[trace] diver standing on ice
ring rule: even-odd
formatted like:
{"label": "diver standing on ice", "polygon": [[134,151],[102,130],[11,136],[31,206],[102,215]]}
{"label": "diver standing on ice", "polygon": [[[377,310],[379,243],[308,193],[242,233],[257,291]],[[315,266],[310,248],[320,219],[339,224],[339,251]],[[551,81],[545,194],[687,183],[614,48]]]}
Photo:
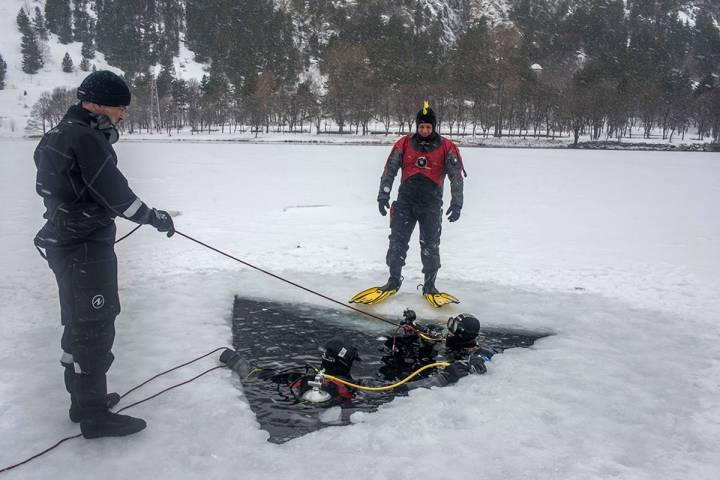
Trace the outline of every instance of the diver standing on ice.
{"label": "diver standing on ice", "polygon": [[[403,279],[401,275],[413,230],[419,223],[421,256],[424,278],[422,294],[433,307],[440,307],[448,303],[459,303],[458,298],[437,290],[435,283],[438,271],[441,265],[439,249],[441,233],[443,194],[443,185],[446,174],[450,181],[452,200],[446,213],[451,223],[459,219],[463,205],[463,176],[464,170],[461,156],[457,147],[452,141],[439,135],[436,130],[437,122],[436,116],[426,100],[422,109],[417,113],[416,120],[417,130],[415,134],[405,136],[395,143],[385,165],[377,198],[379,211],[384,217],[390,208],[390,225],[391,231],[386,259],[390,275],[386,285],[365,290],[352,297],[350,303],[377,304],[399,291]],[[389,203],[393,183],[398,170],[402,170],[401,181],[396,201]]]}
{"label": "diver standing on ice", "polygon": [[107,392],[106,374],[115,358],[111,351],[115,334],[115,318],[120,312],[117,277],[117,261],[114,250],[116,232],[115,217],[121,217],[139,224],[149,224],[170,236],[174,233],[173,220],[167,212],[149,208],[131,190],[126,179],[117,167],[117,157],[112,145],[120,138],[116,126],[125,118],[131,99],[130,89],[120,77],[109,71],[97,71],[87,76],[77,90],[78,104],[71,106],[59,124],[44,135],[35,151],[34,157],[37,170],[36,191],[43,199],[46,210],[44,217],[47,221],[35,238],[35,244],[44,255],[57,280],[61,311],[61,322],[64,327],[61,343],[63,351],[61,362],[65,369],[65,386],[71,398],[70,419],[79,423],[84,438],[128,435],[143,430],[147,424],[142,419],[112,413],[109,409],[119,401],[119,394]]}

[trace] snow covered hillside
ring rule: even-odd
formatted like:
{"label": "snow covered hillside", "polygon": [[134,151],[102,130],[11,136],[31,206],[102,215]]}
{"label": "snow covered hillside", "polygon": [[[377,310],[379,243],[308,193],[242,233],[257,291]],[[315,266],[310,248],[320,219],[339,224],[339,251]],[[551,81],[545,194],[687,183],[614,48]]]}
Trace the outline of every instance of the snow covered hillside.
{"label": "snow covered hillside", "polygon": [[[17,27],[16,18],[20,8],[26,8],[32,16],[35,6],[44,7],[44,2],[33,2],[25,0],[3,0],[0,5],[0,52],[8,65],[5,90],[0,90],[0,136],[22,136],[32,107],[42,93],[58,87],[76,88],[86,74],[78,69],[71,73],[64,73],[60,62],[67,51],[77,67],[80,62],[81,43],[75,42],[65,45],[58,43],[56,35],[50,34],[43,57],[46,64],[41,71],[34,75],[25,74],[22,70],[22,56],[20,52],[21,35]],[[109,69],[119,72],[119,70],[110,68],[104,60],[102,53],[98,52],[92,63],[99,69]]]}
{"label": "snow covered hillside", "polygon": [[[432,311],[414,288],[421,278],[417,233],[412,241],[402,291],[372,311],[397,319],[405,307],[414,307],[422,319],[444,322],[451,313],[475,313],[485,325],[553,331],[530,349],[514,349],[494,358],[485,376],[464,379],[453,387],[413,392],[369,414],[354,414],[352,426],[325,429],[281,445],[269,444],[231,371],[221,370],[128,411],[149,421],[147,430],[126,439],[70,440],[48,454],[0,477],[6,479],[51,478],[76,479],[175,478],[312,479],[418,479],[425,478],[714,480],[720,476],[720,328],[716,320],[720,314],[720,221],[715,211],[720,200],[720,167],[716,154],[466,149],[466,204],[459,222],[443,225],[439,287],[460,296],[461,305]],[[231,253],[340,300],[386,279],[387,218],[379,217],[374,199],[387,147],[309,146],[189,143],[118,143],[119,162],[137,193],[151,205],[177,211],[176,228]],[[67,398],[58,361],[60,332],[56,288],[51,273],[31,242],[41,223],[42,203],[34,191],[33,141],[1,140],[0,177],[10,180],[0,192],[0,320],[0,468],[18,462],[79,431],[67,418]],[[255,272],[177,236],[170,239],[145,227],[117,246],[123,311],[117,320],[116,359],[108,378],[112,389],[123,392],[158,372],[229,343],[233,295],[326,305],[325,301]],[[210,357],[151,383],[126,401],[133,402],[217,365]],[[119,221],[120,235],[132,225]],[[371,322],[349,315],[348,322]]]}
{"label": "snow covered hillside", "polygon": [[[58,40],[57,35],[50,33],[48,41],[44,43],[44,66],[38,74],[30,75],[22,72],[21,35],[17,26],[16,18],[20,8],[25,8],[32,18],[35,7],[44,8],[44,0],[1,0],[0,5],[0,53],[7,64],[6,86],[4,90],[0,90],[0,137],[20,137],[26,134],[25,129],[32,107],[42,94],[59,87],[75,89],[88,73],[81,71],[78,67],[82,58],[81,54],[82,42],[73,42],[64,46]],[[174,59],[175,68],[179,78],[200,79],[204,73],[203,66],[193,60],[194,55],[181,42],[180,55]],[[107,69],[122,74],[120,69],[108,65],[102,52],[96,52],[96,57],[89,62],[98,69]],[[61,61],[67,51],[76,66],[72,73],[63,73]]]}

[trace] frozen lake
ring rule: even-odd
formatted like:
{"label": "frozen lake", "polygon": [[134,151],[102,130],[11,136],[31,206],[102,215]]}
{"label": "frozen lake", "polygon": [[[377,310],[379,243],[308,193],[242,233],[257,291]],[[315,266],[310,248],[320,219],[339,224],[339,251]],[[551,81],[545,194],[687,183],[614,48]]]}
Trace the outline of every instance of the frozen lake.
{"label": "frozen lake", "polygon": [[[714,479],[720,475],[717,453],[720,449],[720,250],[720,158],[719,154],[551,150],[463,149],[466,168],[465,205],[459,222],[444,225],[438,286],[459,296],[462,304],[431,311],[414,287],[421,279],[417,233],[411,242],[402,291],[373,312],[397,318],[408,305],[424,318],[440,321],[460,311],[474,312],[486,326],[552,330],[556,334],[528,349],[512,349],[490,365],[487,374],[441,390],[418,391],[381,407],[377,413],[353,415],[353,426],[318,431],[283,445],[270,444],[228,371],[216,372],[127,412],[148,419],[149,429],[133,437],[95,441],[75,440],[4,476],[8,478],[92,478],[89,465],[109,478],[150,477],[334,478],[341,471],[353,478],[455,478],[480,474],[504,478],[551,478]],[[151,206],[179,212],[176,228],[227,252],[341,300],[386,279],[387,218],[378,215],[375,198],[388,147],[172,143],[120,143],[117,147],[121,165],[136,193]],[[170,239],[145,227],[117,246],[123,312],[117,320],[116,361],[109,375],[110,388],[122,392],[160,371],[231,342],[230,324],[233,295],[327,306],[325,301],[241,266],[177,236]],[[0,315],[6,332],[0,341],[0,468],[20,461],[78,430],[67,418],[67,398],[58,361],[60,331],[56,289],[51,273],[31,243],[42,222],[42,202],[34,191],[33,142],[1,140],[0,239]],[[216,363],[210,358],[150,385],[132,401],[189,378]],[[71,470],[78,461],[89,466],[82,472]],[[133,226],[119,220],[120,235]]]}

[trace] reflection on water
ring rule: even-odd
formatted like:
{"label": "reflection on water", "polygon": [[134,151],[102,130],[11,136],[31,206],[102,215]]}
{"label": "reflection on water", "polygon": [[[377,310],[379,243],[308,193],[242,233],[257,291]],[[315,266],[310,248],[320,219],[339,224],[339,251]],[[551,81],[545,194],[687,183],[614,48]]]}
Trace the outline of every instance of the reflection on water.
{"label": "reflection on water", "polygon": [[[352,375],[356,378],[378,378],[378,372],[383,365],[380,336],[392,334],[393,326],[369,320],[354,312],[299,304],[291,304],[235,297],[232,322],[233,346],[237,352],[257,366],[292,372],[310,372],[308,365],[319,366],[319,347],[333,337],[342,337],[358,348],[363,361],[354,363]],[[393,399],[392,393],[359,394],[352,400],[352,408],[343,410],[338,406],[327,407],[298,402],[293,396],[286,382],[277,383],[252,376],[242,380],[244,393],[262,428],[270,433],[270,442],[282,443],[324,427],[348,424],[352,413],[357,411],[372,412],[380,405]],[[487,344],[505,349],[531,346],[536,339],[546,335],[527,332],[484,329]]]}

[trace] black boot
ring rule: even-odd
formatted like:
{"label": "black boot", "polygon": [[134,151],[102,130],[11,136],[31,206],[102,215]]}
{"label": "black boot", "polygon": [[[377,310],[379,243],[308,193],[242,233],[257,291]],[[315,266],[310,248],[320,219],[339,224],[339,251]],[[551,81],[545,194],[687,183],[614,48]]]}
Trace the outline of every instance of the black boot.
{"label": "black boot", "polygon": [[425,273],[425,278],[423,286],[423,295],[430,294],[435,294],[440,293],[435,286],[435,280],[437,275],[437,271],[433,272]]}
{"label": "black boot", "polygon": [[115,437],[124,436],[136,433],[142,430],[146,427],[146,422],[139,418],[113,413],[109,411],[104,411],[83,418],[80,423],[81,431],[84,438],[89,439],[103,437]]}
{"label": "black boot", "polygon": [[[72,422],[77,423],[82,420],[82,415],[79,407],[76,402],[72,402],[69,411],[69,417]],[[105,404],[106,408],[110,409],[119,403],[120,399],[120,394],[113,392],[107,394]]]}
{"label": "black boot", "polygon": [[384,291],[396,290],[400,290],[399,289],[402,283],[402,277],[390,276],[386,284],[378,288],[381,290]]}

